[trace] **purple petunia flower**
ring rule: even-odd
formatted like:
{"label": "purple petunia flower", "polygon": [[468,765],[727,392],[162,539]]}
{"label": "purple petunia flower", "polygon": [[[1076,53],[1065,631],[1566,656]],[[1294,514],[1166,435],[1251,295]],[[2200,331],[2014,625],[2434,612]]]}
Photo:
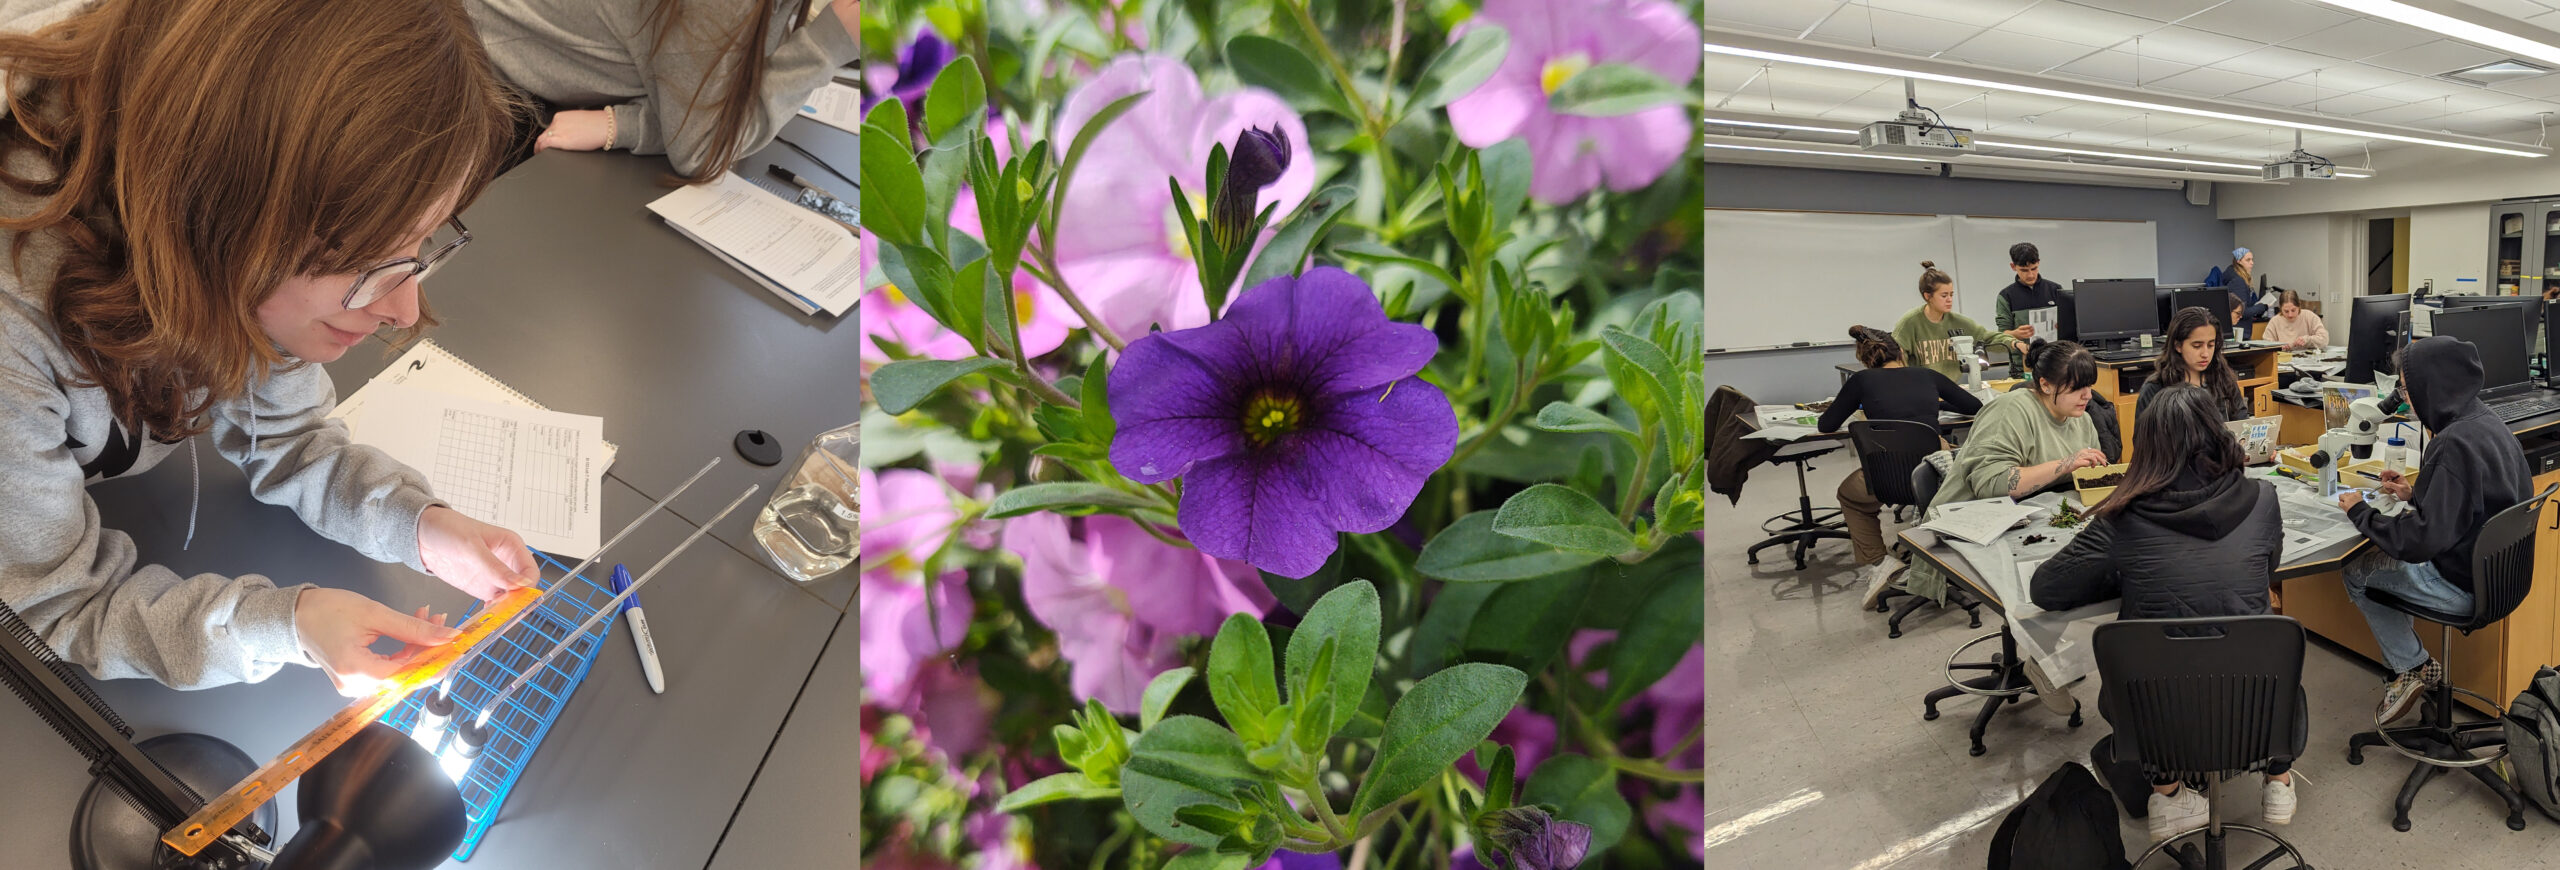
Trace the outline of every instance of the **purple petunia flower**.
{"label": "purple petunia flower", "polygon": [[1609,118],[1556,114],[1548,109],[1548,97],[1575,74],[1596,64],[1615,63],[1645,69],[1677,85],[1688,85],[1700,72],[1703,52],[1699,28],[1674,5],[1656,0],[1486,0],[1476,20],[1504,26],[1510,37],[1510,50],[1492,78],[1448,107],[1452,130],[1466,146],[1481,148],[1518,136],[1525,137],[1535,167],[1530,191],[1541,202],[1562,205],[1604,184],[1614,191],[1635,190],[1653,182],[1692,147],[1695,125],[1685,108],[1667,104]]}
{"label": "purple petunia flower", "polygon": [[[953,47],[928,29],[902,51],[896,69],[887,78],[886,88],[888,97],[897,99],[904,103],[907,116],[911,119],[922,119],[922,103],[938,73],[956,57]],[[881,97],[874,95],[865,99],[863,107],[866,113]]]}
{"label": "purple petunia flower", "polygon": [[1586,824],[1553,818],[1540,808],[1515,806],[1487,813],[1474,821],[1477,834],[1506,856],[1505,867],[1520,870],[1571,870],[1580,864],[1588,852],[1592,831]]}
{"label": "purple petunia flower", "polygon": [[1185,535],[1202,551],[1295,579],[1314,573],[1335,550],[1338,532],[1371,533],[1394,524],[1453,451],[1457,433],[1454,413],[1442,390],[1416,376],[1437,351],[1437,338],[1425,327],[1390,321],[1367,284],[1341,269],[1320,266],[1299,277],[1277,276],[1244,293],[1223,320],[1202,327],[1148,335],[1130,344],[1107,378],[1108,395],[1118,429],[1109,457],[1119,472],[1143,484],[1185,478],[1177,519]]}

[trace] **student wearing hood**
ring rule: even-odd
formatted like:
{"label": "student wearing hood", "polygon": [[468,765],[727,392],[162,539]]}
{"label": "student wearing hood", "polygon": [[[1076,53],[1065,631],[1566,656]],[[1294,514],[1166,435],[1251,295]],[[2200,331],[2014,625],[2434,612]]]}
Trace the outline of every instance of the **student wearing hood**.
{"label": "student wearing hood", "polygon": [[2530,497],[2531,476],[2514,435],[2478,398],[2483,373],[2476,347],[2456,337],[2438,336],[2418,340],[2402,351],[2400,389],[2429,434],[2420,462],[2425,470],[2413,486],[2391,471],[2382,472],[2382,490],[2407,503],[2407,509],[2388,517],[2363,502],[2359,492],[2345,492],[2338,501],[2358,530],[2375,544],[2375,550],[2348,564],[2343,573],[2348,596],[2363,611],[2392,672],[2380,709],[2380,721],[2394,721],[2416,708],[2428,689],[2444,680],[2444,668],[2420,645],[2411,615],[2370,601],[2366,591],[2378,588],[2422,607],[2459,612],[2472,608],[2470,561],[2478,530],[2493,515]]}

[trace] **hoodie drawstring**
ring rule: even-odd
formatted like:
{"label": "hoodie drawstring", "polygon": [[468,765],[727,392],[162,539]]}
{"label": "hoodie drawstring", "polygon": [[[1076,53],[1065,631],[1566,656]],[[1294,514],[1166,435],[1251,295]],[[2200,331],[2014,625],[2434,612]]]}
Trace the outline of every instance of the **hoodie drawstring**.
{"label": "hoodie drawstring", "polygon": [[191,438],[188,443],[190,458],[191,490],[191,500],[187,531],[181,550],[189,549],[196,526],[197,514],[200,503],[200,471],[198,463],[196,440]]}

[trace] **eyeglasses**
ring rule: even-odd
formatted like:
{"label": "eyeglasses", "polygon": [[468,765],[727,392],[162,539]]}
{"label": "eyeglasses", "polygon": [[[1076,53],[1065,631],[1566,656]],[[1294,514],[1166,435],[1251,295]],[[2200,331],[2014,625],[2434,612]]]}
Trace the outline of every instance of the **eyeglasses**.
{"label": "eyeglasses", "polygon": [[428,238],[421,247],[421,256],[400,258],[368,268],[359,274],[352,284],[342,304],[346,309],[360,309],[375,303],[411,278],[422,280],[433,273],[454,253],[472,240],[472,235],[458,219],[454,218]]}

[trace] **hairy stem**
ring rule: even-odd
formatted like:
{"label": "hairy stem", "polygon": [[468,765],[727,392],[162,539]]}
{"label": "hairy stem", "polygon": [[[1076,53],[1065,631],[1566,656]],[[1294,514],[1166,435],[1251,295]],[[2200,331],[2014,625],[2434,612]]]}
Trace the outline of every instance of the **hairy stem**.
{"label": "hairy stem", "polygon": [[1649,424],[1644,427],[1643,446],[1638,455],[1632,474],[1621,483],[1625,488],[1617,518],[1622,526],[1631,521],[1648,488],[1646,484],[1650,473],[1650,463],[1660,436],[1660,427]]}
{"label": "hairy stem", "polygon": [[1502,429],[1521,409],[1527,395],[1538,385],[1529,378],[1524,359],[1515,362],[1515,367],[1519,372],[1518,385],[1510,396],[1506,397],[1499,413],[1489,419],[1484,428],[1459,448],[1444,466],[1454,468],[1485,446],[1499,434]]}
{"label": "hairy stem", "polygon": [[1044,231],[1043,244],[1034,250],[1043,272],[1034,274],[1051,287],[1082,320],[1090,331],[1115,350],[1125,349],[1127,343],[1104,324],[1101,320],[1070,287],[1049,251],[1054,245],[1053,231]]}

